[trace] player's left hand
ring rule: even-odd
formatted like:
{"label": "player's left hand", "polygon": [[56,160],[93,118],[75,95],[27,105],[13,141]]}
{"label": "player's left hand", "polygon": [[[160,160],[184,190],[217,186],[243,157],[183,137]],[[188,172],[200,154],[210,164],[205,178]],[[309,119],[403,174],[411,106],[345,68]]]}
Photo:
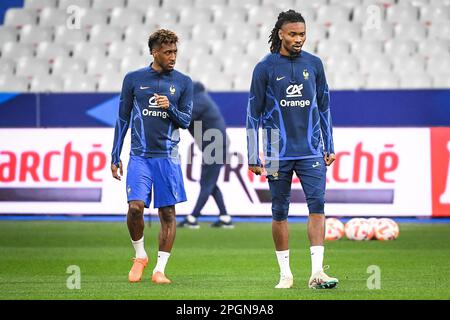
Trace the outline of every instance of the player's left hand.
{"label": "player's left hand", "polygon": [[157,95],[159,94],[154,94],[158,106],[164,109],[168,109],[170,104],[169,99],[168,100],[167,96]]}
{"label": "player's left hand", "polygon": [[328,155],[328,154],[326,151],[324,154],[324,159],[326,166],[330,166],[335,160],[336,158],[334,153],[332,153]]}

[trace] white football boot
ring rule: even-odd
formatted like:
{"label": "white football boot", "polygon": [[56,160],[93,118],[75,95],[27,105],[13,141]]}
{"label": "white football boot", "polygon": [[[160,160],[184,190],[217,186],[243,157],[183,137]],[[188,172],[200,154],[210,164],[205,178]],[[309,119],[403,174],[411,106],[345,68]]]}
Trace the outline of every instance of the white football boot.
{"label": "white football boot", "polygon": [[279,283],[275,286],[275,288],[280,289],[287,289],[292,288],[293,284],[293,276],[290,276],[280,275],[280,279]]}
{"label": "white football boot", "polygon": [[330,266],[326,266],[323,268],[324,269],[317,272],[313,275],[310,277],[308,285],[310,289],[331,289],[335,287],[339,282],[337,278],[333,278],[328,276],[323,270],[327,270]]}

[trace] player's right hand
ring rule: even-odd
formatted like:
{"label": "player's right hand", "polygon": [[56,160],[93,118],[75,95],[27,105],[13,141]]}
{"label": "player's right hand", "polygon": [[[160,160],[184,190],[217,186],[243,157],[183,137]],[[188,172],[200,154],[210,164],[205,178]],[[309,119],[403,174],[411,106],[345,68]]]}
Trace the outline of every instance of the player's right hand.
{"label": "player's right hand", "polygon": [[263,167],[259,166],[249,166],[248,169],[252,172],[257,175],[261,175],[263,172]]}
{"label": "player's right hand", "polygon": [[[122,164],[121,160],[118,164],[118,168],[115,164],[111,164],[111,168],[112,176],[116,179],[120,181],[121,180],[121,176],[123,176],[123,171]],[[119,174],[120,172],[120,176]]]}

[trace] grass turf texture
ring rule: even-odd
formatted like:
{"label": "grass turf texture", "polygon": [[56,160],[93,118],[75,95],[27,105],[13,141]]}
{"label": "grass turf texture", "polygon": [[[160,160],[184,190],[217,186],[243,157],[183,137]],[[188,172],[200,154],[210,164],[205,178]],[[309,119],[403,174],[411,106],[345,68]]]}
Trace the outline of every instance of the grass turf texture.
{"label": "grass turf texture", "polygon": [[[295,223],[290,224],[291,266],[295,277],[294,288],[287,290],[273,289],[278,281],[278,270],[269,223],[239,223],[234,230],[213,229],[203,222],[200,230],[178,229],[175,245],[165,273],[174,283],[165,286],[155,285],[149,279],[156,260],[158,224],[154,222],[150,229],[146,224],[145,237],[146,249],[151,259],[142,282],[132,284],[126,279],[134,253],[131,245],[125,223],[61,222],[20,222],[2,221],[0,225],[0,299],[212,299],[216,300],[233,299],[400,299],[450,299],[450,224],[400,224],[400,236],[397,240],[384,242],[378,241],[355,242],[344,239],[326,243],[324,263],[330,265],[329,275],[339,278],[340,282],[337,288],[330,290],[313,290],[306,288],[310,273],[310,259],[305,224]],[[78,265],[81,270],[81,290],[67,290],[66,282],[69,275],[65,271],[69,265]],[[381,290],[371,290],[367,289],[367,267],[375,264],[381,268]]]}

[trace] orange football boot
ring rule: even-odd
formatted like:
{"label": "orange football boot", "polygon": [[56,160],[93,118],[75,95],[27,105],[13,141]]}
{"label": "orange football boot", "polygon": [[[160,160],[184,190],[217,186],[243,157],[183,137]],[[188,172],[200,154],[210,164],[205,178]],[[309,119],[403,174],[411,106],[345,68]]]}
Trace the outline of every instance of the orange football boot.
{"label": "orange football boot", "polygon": [[153,274],[151,279],[152,281],[153,282],[157,284],[170,284],[171,282],[164,274],[158,271]]}
{"label": "orange football boot", "polygon": [[130,282],[138,282],[141,280],[143,272],[148,263],[148,257],[146,258],[133,258],[134,263],[129,273],[128,277]]}

